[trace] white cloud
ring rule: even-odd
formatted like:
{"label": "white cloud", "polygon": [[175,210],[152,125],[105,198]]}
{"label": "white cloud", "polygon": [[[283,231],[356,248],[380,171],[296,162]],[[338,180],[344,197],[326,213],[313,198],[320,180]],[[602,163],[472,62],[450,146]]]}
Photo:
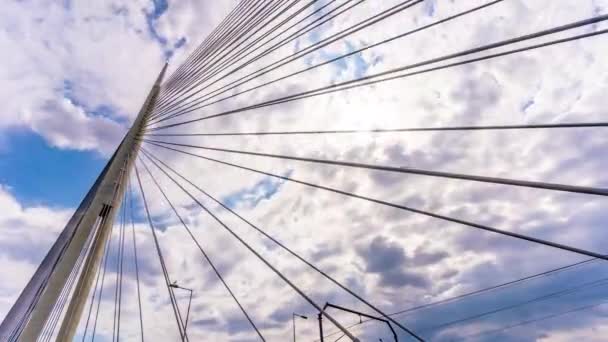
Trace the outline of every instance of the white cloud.
{"label": "white cloud", "polygon": [[61,230],[69,217],[71,210],[67,210],[43,207],[24,207],[16,200],[7,186],[0,185],[0,208],[2,208],[2,215],[0,215],[0,279],[5,280],[0,282],[0,316],[3,317],[11,306],[35,270],[37,266],[42,260]]}
{"label": "white cloud", "polygon": [[66,98],[58,100],[50,100],[44,103],[37,113],[27,112],[23,113],[23,123],[31,128],[34,132],[38,133],[47,139],[49,143],[59,148],[68,148],[82,150],[99,150],[109,155],[115,147],[115,143],[120,140],[125,131],[123,126],[111,119],[99,116],[89,115],[84,111],[82,107],[76,106],[73,102]]}
{"label": "white cloud", "polygon": [[[130,119],[136,115],[152,83],[162,66],[162,52],[159,46],[148,33],[144,10],[150,10],[151,4],[147,1],[119,3],[113,1],[97,2],[93,5],[75,1],[70,8],[65,6],[70,3],[53,2],[39,3],[10,1],[4,6],[0,28],[0,46],[3,51],[7,51],[0,74],[0,95],[4,100],[3,113],[0,117],[0,129],[5,130],[15,127],[27,127],[41,135],[52,145],[63,148],[99,150],[106,154],[117,144]],[[102,125],[114,133],[108,133],[102,130]]]}

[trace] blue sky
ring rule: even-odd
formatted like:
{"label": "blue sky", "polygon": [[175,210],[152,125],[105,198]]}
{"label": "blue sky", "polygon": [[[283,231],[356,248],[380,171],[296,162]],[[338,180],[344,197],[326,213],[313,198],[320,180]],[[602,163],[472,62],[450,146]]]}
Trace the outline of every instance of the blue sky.
{"label": "blue sky", "polygon": [[56,206],[66,208],[72,208],[78,205],[106,163],[106,158],[93,151],[77,151],[63,150],[51,147],[39,135],[26,131],[11,132],[6,139],[8,141],[0,152],[0,182],[9,186],[16,198],[26,206]]}
{"label": "blue sky", "polygon": [[[240,205],[244,205],[251,208],[255,208],[261,200],[269,200],[279,191],[283,182],[270,177],[267,177],[250,187],[229,195],[223,198],[222,202],[229,207],[234,208]],[[289,177],[292,172],[288,172],[283,176]]]}
{"label": "blue sky", "polygon": [[[0,150],[0,183],[8,185],[17,199],[25,205],[30,206],[41,205],[68,208],[76,207],[103,167],[107,159],[107,155],[95,150],[86,150],[82,151],[58,148],[49,144],[39,135],[26,129],[18,129],[7,132],[3,139],[4,143]],[[88,111],[89,115],[110,118],[128,128],[129,122],[111,103],[102,104],[93,108],[89,107],[85,100],[79,99],[73,90],[78,86],[75,80],[67,78],[63,81],[62,95],[75,105]],[[176,50],[182,47],[186,41],[183,37],[174,42],[170,42],[159,33],[156,28],[156,21],[169,8],[166,0],[155,0],[151,10],[146,10],[146,20],[148,27],[150,38],[161,47],[165,58],[170,58]],[[74,9],[71,1],[64,1],[64,7],[68,13]],[[120,10],[116,15],[121,15]]]}

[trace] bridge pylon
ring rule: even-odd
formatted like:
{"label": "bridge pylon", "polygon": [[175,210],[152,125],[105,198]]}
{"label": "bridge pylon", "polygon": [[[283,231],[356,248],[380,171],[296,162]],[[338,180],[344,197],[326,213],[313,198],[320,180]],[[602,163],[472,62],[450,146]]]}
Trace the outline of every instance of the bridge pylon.
{"label": "bridge pylon", "polygon": [[104,250],[111,232],[115,217],[124,197],[127,182],[141,144],[137,138],[146,124],[148,117],[156,102],[167,67],[166,63],[155,82],[131,127],[97,179],[55,242],[3,321],[0,325],[0,341],[35,341],[39,338],[51,315],[52,311],[65,289],[69,290],[71,277],[73,288],[57,337],[57,341],[72,341],[77,328],[95,276],[99,269]]}

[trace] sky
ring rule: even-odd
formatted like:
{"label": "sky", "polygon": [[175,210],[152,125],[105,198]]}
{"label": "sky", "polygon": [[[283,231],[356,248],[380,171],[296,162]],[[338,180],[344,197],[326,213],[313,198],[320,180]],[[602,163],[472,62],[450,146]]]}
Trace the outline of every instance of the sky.
{"label": "sky", "polygon": [[[0,12],[0,49],[4,51],[0,77],[0,309],[2,320],[126,132],[166,60],[170,76],[239,2],[234,0],[36,1],[8,0]],[[581,261],[586,257],[359,200],[146,145],[146,149],[225,204],[386,312],[396,312]],[[335,129],[350,129],[577,122],[606,121],[608,74],[606,36],[592,38],[299,101],[249,111],[158,131],[165,133],[195,133]],[[395,133],[304,136],[165,137],[161,140],[196,145],[557,183],[608,188],[607,136],[601,127],[553,130]],[[603,253],[608,239],[606,201],[603,197],[383,172],[191,149],[187,151],[268,172]],[[596,261],[500,290],[395,317],[398,321],[432,341],[600,341],[608,332],[608,304],[490,334],[479,334],[608,300],[608,268]],[[478,12],[217,103],[165,122],[176,123],[335,83],[596,16],[608,14],[607,0],[506,0]],[[292,337],[292,312],[308,316],[297,321],[298,340],[313,341],[318,337],[317,312],[222,228],[149,161],[145,162],[268,341],[289,341]],[[256,341],[256,335],[183,228],[142,164],[138,165],[171,280],[195,291],[188,332],[192,340]],[[427,0],[218,96],[219,99],[491,1],[485,0]],[[370,313],[369,309],[188,185],[187,189],[239,235],[319,303],[331,303]],[[135,200],[135,225],[146,341],[171,341],[179,338],[157,256],[140,199]],[[396,0],[376,1],[317,0],[295,17],[299,19],[326,4],[325,12],[342,4],[356,4],[350,11],[230,75],[219,77],[210,90],[220,87],[400,3]],[[126,247],[121,341],[140,340],[133,250]],[[113,233],[98,325],[99,340],[111,340],[118,228]],[[352,328],[365,341],[390,340],[389,330],[383,324],[367,323]],[[608,28],[605,22],[555,35],[561,38]],[[582,290],[508,309],[538,297],[582,286]],[[331,312],[346,326],[359,322],[358,316]],[[451,322],[502,308],[494,314],[447,325]],[[185,311],[187,295],[179,293],[179,306]],[[309,2],[295,0],[292,14]],[[326,333],[337,330],[326,321]],[[77,336],[81,340],[84,327],[82,321]]]}

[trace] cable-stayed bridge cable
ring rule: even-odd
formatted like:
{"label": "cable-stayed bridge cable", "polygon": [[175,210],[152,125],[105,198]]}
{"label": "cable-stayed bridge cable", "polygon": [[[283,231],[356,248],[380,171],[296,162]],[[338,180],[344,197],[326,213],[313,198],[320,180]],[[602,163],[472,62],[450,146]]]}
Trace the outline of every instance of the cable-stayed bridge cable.
{"label": "cable-stayed bridge cable", "polygon": [[[434,22],[406,32],[363,47],[335,57],[320,63],[315,64],[298,71],[289,74],[263,83],[259,85],[240,91],[230,95],[200,106],[199,105],[210,99],[227,92],[247,82],[241,83],[234,87],[230,87],[224,91],[208,97],[197,102],[197,109],[203,108],[238,96],[267,86],[294,76],[302,74],[328,64],[334,63],[342,59],[359,54],[365,51],[409,36],[429,29],[433,27],[465,16],[500,3],[505,0],[495,0],[495,1],[481,5]],[[182,115],[177,113],[173,115],[168,115],[165,119],[173,118]],[[164,120],[155,121],[160,122]]]}
{"label": "cable-stayed bridge cable", "polygon": [[[255,44],[263,38],[271,34],[273,31],[269,30],[264,35],[249,43],[247,47],[242,48],[240,52],[217,65],[217,69],[203,77],[197,77],[197,79],[193,86],[181,91],[182,94],[188,92],[191,88],[199,85],[216,76],[231,67],[236,62],[244,59],[244,57],[238,58],[249,51],[249,47]],[[290,26],[272,37],[255,48],[259,49],[274,40],[317,13],[321,11],[337,0],[331,0],[310,14]],[[289,21],[319,0],[312,0],[277,26],[281,26]],[[236,68],[221,77],[225,77],[240,69]],[[193,75],[196,76],[198,72]]]}
{"label": "cable-stayed bridge cable", "polygon": [[171,282],[168,273],[164,259],[151,217],[144,190],[142,184],[137,165],[135,163],[134,167],[141,195],[150,229],[152,234],[157,255],[158,255],[162,270],[166,286],[168,290],[172,308],[173,309],[176,322],[180,335],[181,341],[188,341],[188,335],[183,329],[184,325],[179,311],[177,307],[177,302],[171,287],[170,286]]}
{"label": "cable-stayed bridge cable", "polygon": [[167,203],[168,203],[174,213],[178,218],[180,222],[191,238],[195,243],[202,254],[211,267],[218,278],[222,283],[230,295],[262,341],[266,340],[247,312],[228,285],[216,267],[193,234],[179,213],[162,188],[144,161],[140,159],[142,164]]}
{"label": "cable-stayed bridge cable", "polygon": [[526,235],[499,229],[490,226],[439,214],[394,203],[353,193],[330,187],[312,183],[251,168],[203,156],[193,153],[177,149],[154,143],[150,143],[153,145],[203,159],[265,175],[316,188],[375,203],[395,208],[438,219],[502,235],[563,250],[604,260],[608,260],[608,256],[598,253],[570,246],[541,239]]}
{"label": "cable-stayed bridge cable", "polygon": [[178,182],[175,179],[168,175],[171,180],[200,207],[210,216],[243,245],[247,249],[252,253],[278,276],[303,298],[305,300],[336,326],[342,330],[352,341],[358,342],[359,340],[342,327],[340,323],[336,321],[333,317],[321,309],[323,308],[311,298],[294,283],[260,254],[221,220],[214,214],[193,195]]}
{"label": "cable-stayed bridge cable", "polygon": [[[434,307],[461,301],[468,298],[485,294],[489,292],[508,288],[516,285],[520,285],[527,282],[544,277],[555,275],[561,272],[584,266],[599,260],[595,258],[590,258],[574,263],[526,276],[499,284],[450,297],[419,305],[390,313],[389,316],[394,316],[411,314],[420,310],[428,309]],[[349,328],[373,321],[370,319],[366,319],[347,327]],[[340,333],[340,331],[335,331],[335,332],[324,335],[324,337],[330,337]]]}
{"label": "cable-stayed bridge cable", "polygon": [[142,148],[142,152],[150,159],[153,164],[169,177],[168,173],[156,163],[156,160],[179,177],[194,187],[217,204],[234,215],[261,234],[286,251],[329,280],[336,285],[347,292],[372,309],[388,319],[394,324],[415,338],[419,339],[418,335],[410,329],[404,326],[390,317],[371,303],[337,280],[313,264],[291,249],[239,214],[189,180],[162,161]]}
{"label": "cable-stayed bridge cable", "polygon": [[436,331],[467,322],[480,319],[484,317],[508,310],[511,310],[539,302],[550,300],[595,287],[607,285],[608,278],[603,278],[601,279],[588,282],[575,286],[541,295],[522,302],[496,308],[469,316],[446,322],[423,329],[423,332]]}
{"label": "cable-stayed bridge cable", "polygon": [[[98,300],[96,310],[95,316],[95,320],[93,324],[92,335],[91,342],[94,342],[96,336],[97,326],[99,319],[100,308],[103,296],[104,285],[107,269],[109,257],[106,257],[103,266],[103,270],[100,287]],[[108,255],[111,251],[112,235],[110,231],[108,239]],[[83,340],[84,342],[84,337]]]}
{"label": "cable-stayed bridge cable", "polygon": [[603,196],[608,196],[608,189],[603,188],[579,186],[563,184],[493,177],[429,170],[403,166],[397,167],[346,161],[312,158],[257,152],[187,144],[147,139],[142,140],[146,142],[213,151],[278,159],[346,167],[399,173],[453,179],[495,184],[507,185],[573,193]]}
{"label": "cable-stayed bridge cable", "polygon": [[252,0],[246,0],[244,1],[240,1],[219,25],[215,27],[212,31],[203,41],[167,79],[163,84],[162,89],[170,90],[175,82],[194,64],[194,60],[200,57],[202,53],[208,49],[211,42],[215,40],[217,36],[222,34],[224,29],[232,24],[232,20],[243,10],[245,4],[246,4]]}
{"label": "cable-stayed bridge cable", "polygon": [[235,32],[238,32],[239,25],[243,20],[247,21],[253,14],[257,7],[261,4],[261,0],[245,0],[240,3],[245,5],[235,12],[235,18],[225,23],[224,27],[220,28],[215,35],[206,42],[208,43],[203,42],[191,56],[189,57],[190,61],[181,66],[183,71],[175,78],[171,77],[168,81],[172,82],[171,86],[166,88],[167,92],[158,98],[162,103],[167,97],[175,92],[177,87],[187,79],[187,75],[194,67],[207,60],[217,53],[229,42],[235,38]]}
{"label": "cable-stayed bridge cable", "polygon": [[[180,91],[180,95],[185,95],[189,92],[194,90],[205,82],[211,79],[248,56],[244,53],[250,52],[251,53],[272,41],[274,39],[290,29],[293,25],[258,46],[251,52],[251,48],[269,35],[277,30],[290,20],[310,6],[319,0],[312,0],[304,6],[284,20],[268,30],[262,35],[243,47],[232,56],[227,56],[215,65],[211,65],[210,69],[206,70],[202,68],[196,71],[191,81],[185,83],[189,85]],[[177,96],[171,100],[156,107],[155,111],[164,111],[174,108],[176,104],[180,103],[184,101]],[[199,93],[217,82],[233,73],[237,69],[233,69],[230,73],[224,75],[219,79],[203,88],[196,91],[196,93]],[[294,1],[276,16],[280,15],[299,1]],[[254,36],[255,32],[249,36]],[[274,18],[268,21],[273,21]],[[262,26],[258,31],[263,28]]]}
{"label": "cable-stayed bridge cable", "polygon": [[[337,41],[391,17],[413,7],[414,6],[423,2],[425,0],[405,0],[396,5],[341,31],[327,38],[313,44],[295,53],[293,57],[288,56],[257,71],[246,75],[211,92],[207,96],[211,95],[219,91],[222,93],[235,88],[282,66],[288,64]],[[194,102],[189,104],[188,103],[186,108],[191,108],[199,103]],[[197,94],[193,93],[192,95],[180,100],[182,102]],[[159,120],[159,122],[173,116],[170,115],[166,118]],[[185,109],[181,109],[177,112],[179,113]],[[163,110],[160,115],[164,115]]]}
{"label": "cable-stayed bridge cable", "polygon": [[510,329],[538,322],[555,318],[569,314],[574,312],[578,312],[586,310],[589,310],[608,303],[608,300],[603,300],[598,303],[578,307],[564,311],[559,312],[529,320],[521,321],[517,323],[501,327],[501,328],[485,331],[479,333],[471,334],[464,336],[464,338],[469,338],[500,333]]}
{"label": "cable-stayed bridge cable", "polygon": [[86,322],[84,331],[82,335],[82,342],[86,340],[88,330],[92,312],[95,301],[98,291],[99,286],[99,282],[102,273],[102,269],[101,265],[105,265],[108,257],[110,245],[110,240],[105,246],[102,261],[101,259],[99,270],[98,268],[96,280],[94,284],[91,298],[90,303],[88,310]]}
{"label": "cable-stayed bridge cable", "polygon": [[[237,46],[226,54],[218,58],[217,63],[213,63],[205,72],[207,74],[212,74],[204,77],[207,78],[212,77],[217,74],[218,70],[227,65],[229,66],[233,61],[247,51],[253,46],[279,28],[309,6],[313,5],[317,0],[312,0],[305,6],[272,28],[268,29],[265,33],[251,42],[248,43],[245,47]],[[184,83],[180,90],[181,94],[186,93],[200,82],[193,82],[197,79],[201,79],[198,76],[203,73],[204,69],[203,66],[187,76],[190,79]],[[297,4],[301,0],[292,0],[292,2],[266,22],[263,26],[250,33],[249,37],[245,38],[243,43],[247,42],[247,39],[252,37],[262,29]],[[237,48],[241,50],[229,57],[227,56]]]}
{"label": "cable-stayed bridge cable", "polygon": [[[293,34],[279,42],[255,57],[251,59],[247,62],[232,70],[225,75],[229,75],[243,68],[247,65],[255,60],[255,58],[259,58],[265,54],[267,54],[282,46],[288,42],[296,39],[302,35],[332,20],[339,15],[344,13],[351,8],[361,3],[366,0],[360,0],[354,5],[346,8],[345,10],[341,11],[325,20],[322,19],[348,3],[355,0],[347,0],[345,3],[338,6],[334,9],[319,18],[315,19],[312,23],[297,31]],[[211,84],[207,86],[202,90],[206,89],[210,85],[217,83],[217,80]],[[318,21],[321,22],[317,25],[311,25]],[[154,113],[153,117],[156,118],[158,113]]]}
{"label": "cable-stayed bridge cable", "polygon": [[347,129],[325,130],[291,131],[241,132],[205,133],[149,133],[145,136],[152,137],[186,137],[205,136],[209,137],[216,136],[260,136],[283,135],[312,135],[335,134],[354,134],[363,133],[367,134],[384,133],[417,132],[461,131],[510,130],[545,129],[570,128],[591,128],[608,127],[608,122],[591,122],[587,123],[567,123],[545,124],[500,125],[461,126],[435,127],[422,127],[374,129]]}
{"label": "cable-stayed bridge cable", "polygon": [[[403,74],[397,74],[404,71],[439,62],[444,60],[451,59],[481,52],[539,37],[571,29],[594,24],[608,19],[608,14],[589,19],[527,35],[480,47],[406,66],[397,68],[351,80],[334,84],[286,96],[244,107],[214,114],[195,119],[155,127],[147,128],[148,131],[152,131],[181,126],[213,118],[221,117],[251,110],[333,93],[356,88],[409,77],[492,59],[523,52],[601,35],[608,33],[608,29],[591,32],[515,49],[438,66]],[[198,107],[184,112],[193,112]]]}
{"label": "cable-stayed bridge cable", "polygon": [[135,222],[133,214],[133,191],[130,179],[129,179],[127,184],[130,218],[130,222],[131,224],[134,259],[136,286],[138,305],[139,320],[141,341],[144,342],[144,336],[143,313],[141,299],[141,291],[140,286],[139,271],[138,258],[136,237],[135,228]]}
{"label": "cable-stayed bridge cable", "polygon": [[[64,312],[65,305],[66,305],[70,296],[78,296],[77,289],[72,292],[73,288],[76,283],[78,276],[81,272],[88,271],[83,269],[83,265],[93,245],[100,237],[100,228],[108,218],[106,217],[98,217],[89,233],[85,243],[72,270],[69,275],[68,281],[65,283],[60,296],[54,306],[51,314],[45,325],[45,328],[37,340],[45,342],[50,341],[55,333],[55,330]],[[62,319],[68,319],[65,315]],[[58,335],[56,338],[60,338]]]}
{"label": "cable-stayed bridge cable", "polygon": [[[273,5],[272,1],[262,1],[262,4],[266,4],[254,15],[258,17],[250,23],[238,27],[236,39],[232,40],[229,44],[223,44],[221,48],[222,50],[226,50],[239,41],[245,41],[264,27],[261,27],[256,30],[251,30],[259,25],[273,13],[279,9],[283,5],[286,0],[278,0]],[[224,58],[228,55],[239,46],[238,45],[223,55],[217,55],[217,60]],[[206,65],[213,67],[215,59],[211,59]],[[283,13],[286,9],[285,9],[272,18],[270,22],[278,17],[278,15]],[[164,101],[161,100],[157,105],[161,107],[165,105]],[[268,9],[265,12],[263,11],[272,4]],[[191,80],[186,80],[187,85]],[[294,1],[301,1],[299,0],[291,0]]]}
{"label": "cable-stayed bridge cable", "polygon": [[114,307],[113,336],[113,341],[120,341],[120,322],[122,302],[122,284],[124,252],[124,248],[126,224],[126,192],[124,193],[121,209],[121,213],[119,229],[119,239],[118,256],[116,266],[116,273]]}

